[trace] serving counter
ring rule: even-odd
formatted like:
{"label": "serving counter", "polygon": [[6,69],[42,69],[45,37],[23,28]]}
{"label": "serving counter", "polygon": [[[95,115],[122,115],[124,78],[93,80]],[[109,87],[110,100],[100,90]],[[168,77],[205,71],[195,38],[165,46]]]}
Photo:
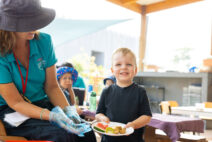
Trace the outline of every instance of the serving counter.
{"label": "serving counter", "polygon": [[[154,97],[161,101],[164,100],[175,100],[181,105],[182,105],[183,95],[183,89],[184,87],[188,87],[190,85],[200,85],[201,89],[201,93],[200,102],[211,101],[212,101],[212,73],[191,73],[171,72],[139,72],[134,79],[134,81],[140,84],[149,87],[146,87],[148,96],[149,95],[153,95],[151,96]],[[160,91],[156,88],[164,88],[164,90]]]}

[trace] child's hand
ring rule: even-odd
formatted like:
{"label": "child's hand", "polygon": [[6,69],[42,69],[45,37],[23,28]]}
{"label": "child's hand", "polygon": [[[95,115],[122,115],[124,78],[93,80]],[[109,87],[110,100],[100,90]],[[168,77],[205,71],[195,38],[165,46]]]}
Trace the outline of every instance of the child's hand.
{"label": "child's hand", "polygon": [[128,122],[126,126],[124,127],[126,128],[133,127],[131,128],[135,129],[135,124],[132,122]]}
{"label": "child's hand", "polygon": [[103,114],[98,114],[95,116],[97,121],[102,121],[108,123],[110,122],[109,118],[107,117]]}
{"label": "child's hand", "polygon": [[66,84],[68,85],[68,88],[67,88],[69,91],[72,90],[72,85],[74,84],[71,83]]}
{"label": "child's hand", "polygon": [[77,105],[76,107],[77,112],[80,116],[83,112]]}
{"label": "child's hand", "polygon": [[109,118],[105,116],[101,116],[101,121],[108,123],[110,122]]}

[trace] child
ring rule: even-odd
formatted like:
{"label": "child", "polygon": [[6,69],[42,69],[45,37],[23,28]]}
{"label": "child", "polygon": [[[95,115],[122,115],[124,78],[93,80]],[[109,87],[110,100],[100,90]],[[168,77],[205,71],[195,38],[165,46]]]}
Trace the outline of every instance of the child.
{"label": "child", "polygon": [[[78,75],[77,80],[73,83],[73,87],[82,88],[84,88],[85,90],[86,86],[86,85],[83,79],[80,75]],[[69,67],[74,68],[73,64],[69,62],[66,62],[62,64],[61,67],[64,66],[65,66]]]}
{"label": "child", "polygon": [[[75,100],[75,96],[72,86],[74,82],[76,82],[78,76],[78,72],[73,68],[67,67],[63,66],[65,67],[59,67],[57,70],[57,79],[61,88],[65,95],[70,105],[74,105],[76,104]],[[77,107],[78,108],[76,108],[79,115],[83,114],[82,113],[82,110]]]}
{"label": "child", "polygon": [[152,115],[151,112],[148,99],[146,93],[145,89],[132,81],[137,72],[136,61],[136,57],[130,49],[126,48],[119,48],[113,53],[112,58],[112,65],[111,70],[116,79],[116,82],[117,83],[105,88],[102,93],[101,96],[96,115],[96,119],[99,121],[111,122],[110,121],[123,123],[126,124],[126,128],[133,127],[135,130],[133,134],[126,136],[115,137],[103,135],[102,138],[102,142],[143,142],[144,140],[142,139],[144,130],[144,126],[149,123]]}
{"label": "child", "polygon": [[[91,112],[88,110],[83,110],[83,111],[78,107],[76,106],[77,111],[79,115],[83,118],[87,120],[91,120],[95,119],[95,113]],[[73,84],[77,82],[79,76],[75,74],[77,74],[77,72],[74,68],[74,67],[71,63],[65,62],[67,63],[63,63],[60,67],[60,68],[64,67],[62,68],[70,68],[74,71],[70,71],[72,72],[72,78],[74,79],[71,84],[72,84],[72,88],[73,87],[75,86]],[[59,83],[61,87],[64,92],[65,95],[66,93],[66,97],[67,97],[69,101],[71,98],[69,98],[69,92],[71,96],[71,94],[73,94],[74,94],[74,93],[72,89],[71,88],[71,92],[69,91],[65,91],[68,90],[63,88],[68,88],[64,86],[62,81],[59,81]],[[83,81],[82,79],[82,78],[80,79],[81,81],[79,81],[81,85],[77,87],[83,87],[82,85],[81,83],[85,84],[84,83]],[[76,95],[74,95],[72,95],[74,96]]]}
{"label": "child", "polygon": [[104,85],[107,87],[115,83],[116,81],[115,77],[112,75],[107,77],[103,80]]}

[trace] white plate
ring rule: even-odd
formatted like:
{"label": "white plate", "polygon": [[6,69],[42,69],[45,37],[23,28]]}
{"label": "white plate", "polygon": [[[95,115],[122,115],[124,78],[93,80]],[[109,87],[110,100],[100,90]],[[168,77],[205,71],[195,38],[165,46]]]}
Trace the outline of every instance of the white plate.
{"label": "white plate", "polygon": [[[124,134],[113,134],[109,133],[101,132],[95,129],[94,128],[95,125],[98,125],[96,124],[100,122],[96,122],[92,124],[92,128],[94,131],[99,133],[102,134],[110,136],[123,136],[132,134],[134,131],[135,130],[131,127],[130,127],[126,129],[126,133]],[[115,122],[110,122],[108,125],[108,127],[120,126],[124,127],[125,125],[126,124]],[[108,123],[102,122],[99,123],[107,124]]]}

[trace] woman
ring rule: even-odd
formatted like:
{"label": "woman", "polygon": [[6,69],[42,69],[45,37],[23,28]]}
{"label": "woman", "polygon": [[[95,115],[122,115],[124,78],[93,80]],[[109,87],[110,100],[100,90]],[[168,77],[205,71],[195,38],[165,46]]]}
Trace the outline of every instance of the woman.
{"label": "woman", "polygon": [[[75,124],[72,117],[78,114],[72,112],[68,102],[58,85],[56,75],[55,64],[57,60],[54,53],[50,36],[43,33],[38,34],[37,30],[46,26],[55,19],[55,12],[54,10],[41,7],[40,0],[0,0],[0,78],[0,118],[4,123],[8,135],[22,136],[30,140],[50,140],[56,142],[85,141],[96,141],[95,136],[93,132],[87,132],[91,129],[85,124]],[[17,127],[14,127],[3,121],[5,114],[11,113],[15,111],[29,117],[29,119]],[[86,135],[81,138],[76,135],[82,136]]]}

